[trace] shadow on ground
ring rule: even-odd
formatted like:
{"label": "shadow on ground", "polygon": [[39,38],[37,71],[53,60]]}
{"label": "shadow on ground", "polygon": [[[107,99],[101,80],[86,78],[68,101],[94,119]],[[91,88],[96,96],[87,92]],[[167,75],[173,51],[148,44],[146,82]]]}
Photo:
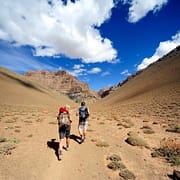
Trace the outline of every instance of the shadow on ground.
{"label": "shadow on ground", "polygon": [[55,154],[58,160],[59,160],[58,150],[59,148],[59,142],[55,142],[56,139],[51,139],[51,141],[47,141],[47,145],[48,147],[53,149],[55,152]]}
{"label": "shadow on ground", "polygon": [[70,139],[72,139],[79,144],[81,144],[81,137],[78,136],[74,134],[71,134],[70,137]]}

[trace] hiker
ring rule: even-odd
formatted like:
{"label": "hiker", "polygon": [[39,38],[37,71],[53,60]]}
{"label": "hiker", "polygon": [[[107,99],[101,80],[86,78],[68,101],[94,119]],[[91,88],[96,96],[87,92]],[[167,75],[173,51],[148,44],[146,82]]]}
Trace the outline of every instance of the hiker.
{"label": "hiker", "polygon": [[[63,107],[61,107],[59,108],[59,112],[57,118],[58,122],[59,138],[60,138],[59,143],[59,149],[58,153],[59,157],[59,161],[60,159],[61,161],[62,151],[64,148],[67,152],[69,148],[70,138],[70,133],[72,120],[70,119],[70,115],[69,111],[70,107],[71,106],[67,105]],[[66,146],[64,146],[65,142],[65,137],[66,139]]]}
{"label": "hiker", "polygon": [[76,116],[79,116],[79,121],[78,128],[81,140],[80,144],[81,143],[84,142],[84,141],[86,137],[86,133],[88,125],[88,118],[90,114],[88,107],[87,107],[85,102],[81,102],[81,105],[76,113]]}

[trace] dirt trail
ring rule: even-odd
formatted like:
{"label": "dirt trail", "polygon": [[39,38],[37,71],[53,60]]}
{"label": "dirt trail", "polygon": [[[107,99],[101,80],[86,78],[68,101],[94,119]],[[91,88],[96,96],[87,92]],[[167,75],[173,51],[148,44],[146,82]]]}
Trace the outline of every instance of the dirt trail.
{"label": "dirt trail", "polygon": [[[118,126],[116,121],[107,113],[97,112],[93,112],[90,117],[89,122],[89,128],[87,138],[83,144],[79,144],[76,140],[78,133],[77,127],[78,123],[77,117],[75,115],[75,109],[71,110],[73,123],[72,124],[70,149],[68,152],[63,151],[62,161],[58,161],[55,151],[58,147],[58,136],[56,120],[56,112],[48,111],[46,116],[43,111],[43,121],[39,122],[35,122],[35,118],[31,123],[24,122],[25,116],[23,115],[20,116],[17,124],[10,125],[16,127],[22,127],[20,133],[15,133],[12,128],[4,130],[7,125],[4,120],[0,122],[1,137],[17,137],[21,141],[13,151],[11,155],[4,155],[0,154],[0,170],[1,168],[0,177],[1,180],[37,180],[41,179],[46,180],[79,180],[83,179],[90,180],[94,179],[101,180],[111,179],[113,180],[120,179],[119,170],[114,171],[107,168],[108,161],[107,157],[113,154],[117,154],[121,157],[122,161],[126,168],[135,174],[137,180],[150,180],[154,179],[159,180],[169,180],[167,175],[172,173],[173,168],[161,159],[152,158],[150,154],[151,150],[149,149],[132,146],[126,143],[125,140],[129,131],[135,131],[141,133],[140,127],[144,125],[143,119],[132,117],[124,114],[120,119],[128,119],[135,123],[133,127],[129,128],[125,128]],[[153,146],[158,145],[159,139],[162,137],[166,137],[165,131],[162,130],[160,125],[154,125],[153,129],[158,133],[151,135],[143,135],[146,141]],[[97,146],[96,142],[107,142],[108,146],[107,147]],[[177,137],[176,133],[171,136]],[[148,122],[152,124],[152,120]],[[26,117],[29,118],[29,113]],[[20,123],[20,118],[23,121]]]}
{"label": "dirt trail", "polygon": [[[84,143],[80,144],[76,141],[79,141],[78,137],[79,137],[77,128],[78,122],[77,124],[77,119],[78,118],[73,115],[72,114],[73,124],[72,122],[71,136],[72,138],[70,144],[70,148],[68,152],[64,150],[63,153],[62,160],[58,161],[57,157],[55,154],[55,148],[50,148],[48,153],[51,158],[48,168],[44,174],[42,179],[47,180],[51,179],[55,180],[64,179],[62,180],[87,179],[105,179],[103,180],[109,179],[105,173],[104,160],[103,154],[101,149],[95,146],[93,142],[91,140],[91,136],[92,135],[88,134],[89,135]],[[56,131],[56,127],[55,126],[52,134],[52,132],[48,135],[52,137],[52,138],[57,137],[58,137],[58,135]],[[56,142],[58,142],[58,139],[56,139]]]}

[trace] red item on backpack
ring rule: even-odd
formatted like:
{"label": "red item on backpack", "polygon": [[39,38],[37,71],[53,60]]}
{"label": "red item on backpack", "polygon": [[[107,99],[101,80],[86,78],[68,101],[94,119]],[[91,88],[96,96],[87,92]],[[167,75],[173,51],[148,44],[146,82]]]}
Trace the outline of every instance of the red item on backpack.
{"label": "red item on backpack", "polygon": [[67,109],[64,107],[60,107],[59,109],[59,113],[69,113]]}

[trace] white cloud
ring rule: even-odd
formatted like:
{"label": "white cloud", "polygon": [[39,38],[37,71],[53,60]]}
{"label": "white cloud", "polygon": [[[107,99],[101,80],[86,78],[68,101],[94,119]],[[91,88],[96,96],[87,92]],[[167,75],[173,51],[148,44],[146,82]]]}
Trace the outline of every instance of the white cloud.
{"label": "white cloud", "polygon": [[87,70],[85,69],[83,64],[75,64],[72,69],[74,70],[70,71],[69,70],[70,74],[72,74],[74,76],[88,75],[87,74]]}
{"label": "white cloud", "polygon": [[1,49],[0,50],[0,66],[5,67],[14,71],[17,72],[23,73],[28,71],[30,68],[31,70],[38,69],[47,69],[52,71],[56,70],[54,69],[56,68],[50,65],[42,63],[44,62],[39,62],[33,57],[32,57],[25,53],[24,52],[23,48],[19,48],[13,47],[11,45],[4,43],[0,43],[0,46],[4,45],[2,46],[5,48]]}
{"label": "white cloud", "polygon": [[144,17],[151,11],[154,13],[155,13],[161,9],[162,7],[168,3],[168,0],[121,0],[124,4],[128,4],[130,5],[129,10],[128,17],[129,15],[128,20],[129,22],[133,23],[137,22]]}
{"label": "white cloud", "polygon": [[106,71],[102,73],[101,76],[105,76],[110,75],[110,72],[108,71]]}
{"label": "white cloud", "polygon": [[112,43],[109,39],[101,37],[100,31],[94,27],[98,27],[111,17],[111,10],[115,5],[112,0],[84,0],[72,2],[68,0],[65,6],[62,1],[58,0],[47,1],[48,0],[33,0],[29,1],[25,0],[17,0],[12,2],[12,0],[1,1],[0,12],[0,39],[15,42],[19,46],[29,45],[35,48],[34,55],[39,56],[57,56],[64,55],[70,58],[80,58],[86,63],[102,62],[106,61],[110,62],[116,59],[117,54],[116,50],[112,47]]}
{"label": "white cloud", "polygon": [[165,55],[169,52],[175,48],[179,45],[180,45],[180,32],[177,33],[177,34],[173,36],[171,40],[163,41],[165,42],[160,42],[159,46],[156,50],[152,57],[148,58],[144,58],[141,63],[141,64],[138,65],[137,70],[140,70],[145,68],[152,63],[157,61],[160,58]]}
{"label": "white cloud", "polygon": [[100,68],[96,67],[93,68],[87,72],[90,74],[96,74],[102,71]]}
{"label": "white cloud", "polygon": [[119,74],[124,75],[125,75],[129,76],[130,74],[128,70],[129,69],[126,69]]}

